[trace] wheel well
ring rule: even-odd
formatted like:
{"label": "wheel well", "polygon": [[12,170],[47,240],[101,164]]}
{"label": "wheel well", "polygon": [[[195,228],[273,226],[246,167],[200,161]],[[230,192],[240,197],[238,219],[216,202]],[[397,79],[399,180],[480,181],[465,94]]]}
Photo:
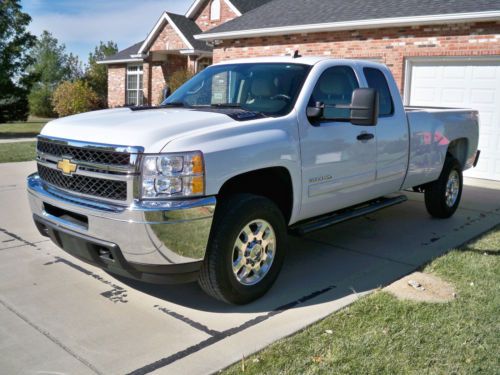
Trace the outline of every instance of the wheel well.
{"label": "wheel well", "polygon": [[248,193],[263,196],[273,201],[280,209],[287,223],[290,220],[293,206],[293,187],[291,177],[289,171],[283,167],[272,167],[249,172],[233,177],[224,183],[219,192],[219,199],[223,199],[226,196],[237,193]]}
{"label": "wheel well", "polygon": [[464,138],[460,138],[451,142],[448,146],[448,148],[447,153],[451,155],[456,159],[458,160],[463,169],[466,163],[468,150],[468,140]]}

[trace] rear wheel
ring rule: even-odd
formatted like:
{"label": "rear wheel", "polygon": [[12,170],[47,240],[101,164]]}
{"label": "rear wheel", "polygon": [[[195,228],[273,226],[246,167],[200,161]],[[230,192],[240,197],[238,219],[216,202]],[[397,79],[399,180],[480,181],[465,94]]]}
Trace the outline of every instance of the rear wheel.
{"label": "rear wheel", "polygon": [[439,218],[449,218],[454,214],[458,207],[461,198],[463,186],[463,177],[460,163],[454,157],[447,157],[442,171],[440,175],[439,179],[427,185],[425,189],[425,202],[427,210],[431,216]]}
{"label": "rear wheel", "polygon": [[269,199],[251,194],[235,194],[222,200],[217,209],[210,240],[204,262],[199,277],[199,284],[208,294],[222,301],[234,304],[245,304],[257,299],[268,291],[276,279],[283,263],[286,244],[286,225],[282,214],[278,207]]}

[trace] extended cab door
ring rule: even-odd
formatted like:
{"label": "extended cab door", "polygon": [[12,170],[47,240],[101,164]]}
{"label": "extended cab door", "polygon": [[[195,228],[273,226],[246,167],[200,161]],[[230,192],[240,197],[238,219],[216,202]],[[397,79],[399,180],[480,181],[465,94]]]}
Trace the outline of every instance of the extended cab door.
{"label": "extended cab door", "polygon": [[[299,117],[302,169],[302,205],[299,219],[303,219],[340,209],[373,198],[372,188],[376,177],[376,162],[377,142],[376,126],[362,126],[354,125],[349,122],[350,113],[349,109],[331,108],[324,109],[324,119],[311,123],[307,117],[305,108],[300,109]],[[360,81],[358,75],[352,67],[347,65],[329,65],[319,71],[311,72],[317,76],[315,85],[309,85],[308,100],[304,99],[303,107],[313,106],[317,101],[329,106],[350,104],[353,90],[360,87]],[[339,120],[327,120],[335,118]]]}
{"label": "extended cab door", "polygon": [[370,66],[363,66],[363,75],[366,80],[367,87],[373,88],[377,90],[379,94],[379,116],[377,124],[377,168],[376,183],[372,190],[375,195],[380,196],[397,191],[401,188],[406,174],[408,163],[409,142],[408,139],[409,135],[407,119],[398,89],[390,72],[387,68],[378,65]]}

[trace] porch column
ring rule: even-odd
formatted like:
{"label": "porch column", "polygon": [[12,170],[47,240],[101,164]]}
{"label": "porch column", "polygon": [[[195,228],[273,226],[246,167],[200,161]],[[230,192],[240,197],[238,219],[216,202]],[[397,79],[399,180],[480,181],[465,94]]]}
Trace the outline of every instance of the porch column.
{"label": "porch column", "polygon": [[143,64],[143,87],[144,101],[144,105],[152,105],[152,70],[151,63],[149,60],[145,60]]}

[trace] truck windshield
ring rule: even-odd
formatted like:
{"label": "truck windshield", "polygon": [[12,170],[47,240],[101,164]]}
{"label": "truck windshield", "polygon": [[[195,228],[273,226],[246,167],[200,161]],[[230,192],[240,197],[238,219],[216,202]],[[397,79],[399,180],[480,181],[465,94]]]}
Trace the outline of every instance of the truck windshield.
{"label": "truck windshield", "polygon": [[199,73],[183,85],[164,101],[162,105],[193,107],[230,108],[236,108],[261,113],[268,116],[281,116],[290,112],[296,100],[310,67],[306,65],[282,63],[250,63],[246,64],[233,64],[212,66]]}

